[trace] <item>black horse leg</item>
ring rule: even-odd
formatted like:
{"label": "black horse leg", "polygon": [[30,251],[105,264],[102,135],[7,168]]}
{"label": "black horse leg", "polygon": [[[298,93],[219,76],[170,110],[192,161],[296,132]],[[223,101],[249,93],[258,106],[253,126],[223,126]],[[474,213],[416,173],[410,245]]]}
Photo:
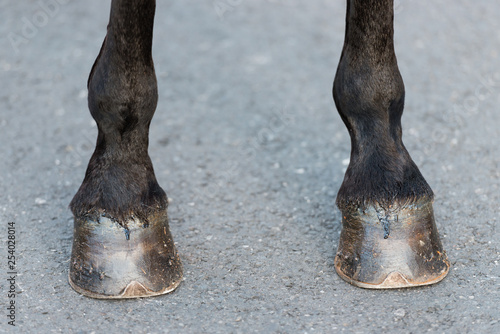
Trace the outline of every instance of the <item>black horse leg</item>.
{"label": "black horse leg", "polygon": [[168,293],[177,287],[182,277],[182,267],[170,233],[167,218],[167,196],[157,183],[148,153],[148,138],[149,126],[156,108],[157,100],[157,84],[151,52],[155,6],[155,0],[113,0],[107,34],[99,54],[91,71],[88,83],[89,94],[88,99],[89,109],[98,126],[98,135],[95,152],[90,160],[83,183],[70,204],[75,219],[74,238],[69,277],[70,283],[75,290],[85,295],[96,298],[129,298],[150,296]]}
{"label": "black horse leg", "polygon": [[404,85],[397,64],[393,42],[393,0],[347,0],[346,32],[344,46],[334,82],[333,95],[338,111],[350,134],[352,148],[350,162],[337,198],[337,203],[343,215],[343,225],[335,265],[338,274],[348,282],[364,288],[395,288],[432,284],[444,279],[449,269],[449,263],[441,244],[435,224],[432,210],[433,192],[421,174],[402,143],[401,119],[404,103]]}

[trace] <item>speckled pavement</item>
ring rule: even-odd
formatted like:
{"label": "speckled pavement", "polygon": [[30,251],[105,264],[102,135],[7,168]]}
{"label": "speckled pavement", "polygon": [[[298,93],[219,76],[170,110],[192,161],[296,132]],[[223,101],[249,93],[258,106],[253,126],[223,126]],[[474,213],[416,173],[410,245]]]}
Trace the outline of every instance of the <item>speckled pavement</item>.
{"label": "speckled pavement", "polygon": [[[448,278],[437,285],[405,290],[381,291],[359,289],[344,282],[335,272],[333,263],[340,232],[340,214],[334,203],[349,158],[350,140],[331,98],[331,89],[344,38],[345,1],[253,0],[158,0],[155,27],[154,54],[160,98],[150,133],[150,152],[158,180],[170,198],[170,226],[184,265],[185,278],[177,290],[166,296],[136,300],[106,301],[84,298],[72,290],[67,281],[72,239],[73,218],[67,206],[80,185],[98,133],[86,105],[86,79],[105,35],[110,2],[93,0],[0,0],[0,238],[1,332],[38,333],[354,333],[500,333],[500,188],[500,26],[498,1],[438,0],[434,1],[396,0],[395,35],[398,61],[406,87],[406,104],[403,125],[405,145],[436,194],[434,209],[438,228],[452,265]],[[8,326],[7,222],[16,222],[16,327]]]}

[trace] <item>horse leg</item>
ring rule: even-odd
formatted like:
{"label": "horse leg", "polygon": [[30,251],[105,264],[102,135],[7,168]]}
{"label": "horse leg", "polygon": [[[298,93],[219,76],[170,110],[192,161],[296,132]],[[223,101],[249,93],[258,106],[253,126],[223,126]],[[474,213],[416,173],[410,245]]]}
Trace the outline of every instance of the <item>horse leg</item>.
{"label": "horse leg", "polygon": [[334,82],[333,95],[337,109],[350,134],[351,140],[351,153],[350,162],[337,197],[337,204],[343,216],[340,240],[335,262],[336,271],[345,280],[355,285],[366,288],[396,288],[432,284],[443,280],[449,269],[449,263],[441,244],[434,220],[432,207],[433,193],[402,143],[401,119],[404,103],[404,85],[397,64],[393,42],[393,0],[347,0],[346,30],[344,46]]}
{"label": "horse leg", "polygon": [[75,290],[87,296],[97,298],[134,298],[168,293],[177,287],[182,277],[182,267],[169,230],[167,215],[167,196],[157,183],[148,151],[148,138],[149,126],[156,108],[157,100],[157,84],[151,52],[155,6],[155,0],[112,0],[109,25],[102,47],[91,71],[88,83],[88,103],[90,111],[98,126],[98,134],[96,148],[91,158],[82,184],[70,205],[75,218],[74,237],[69,276],[70,283]]}

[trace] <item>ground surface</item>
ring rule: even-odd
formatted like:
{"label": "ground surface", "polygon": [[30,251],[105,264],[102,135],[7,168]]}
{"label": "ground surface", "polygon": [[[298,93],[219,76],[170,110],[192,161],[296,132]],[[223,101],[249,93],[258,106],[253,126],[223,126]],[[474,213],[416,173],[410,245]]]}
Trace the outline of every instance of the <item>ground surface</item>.
{"label": "ground surface", "polygon": [[334,272],[333,262],[340,231],[340,213],[333,204],[349,157],[350,141],[331,98],[331,88],[344,37],[344,1],[255,0],[159,1],[155,26],[154,55],[161,99],[151,128],[150,151],[158,180],[170,197],[171,228],[185,267],[185,280],[174,293],[157,298],[122,301],[99,301],[79,296],[67,283],[73,220],[67,206],[80,185],[98,133],[86,106],[86,78],[105,34],[109,8],[109,1],[35,0],[5,1],[0,1],[0,127],[1,315],[0,333],[13,329],[7,325],[7,222],[15,221],[18,259],[16,330],[25,333],[94,333],[115,331],[141,333],[363,333],[374,332],[401,333],[500,333],[500,209],[500,30],[498,1],[396,1],[396,51],[406,87],[406,107],[403,119],[405,144],[436,194],[435,215],[442,240],[453,266],[447,278],[438,285],[409,290],[373,291],[356,288],[342,281]]}

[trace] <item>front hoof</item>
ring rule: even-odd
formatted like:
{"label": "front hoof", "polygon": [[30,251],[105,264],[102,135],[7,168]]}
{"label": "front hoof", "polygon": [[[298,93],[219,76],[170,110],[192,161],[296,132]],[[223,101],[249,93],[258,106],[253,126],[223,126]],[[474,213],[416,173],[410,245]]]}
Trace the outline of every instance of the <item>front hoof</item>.
{"label": "front hoof", "polygon": [[335,258],[335,268],[340,277],[352,284],[363,288],[378,289],[403,288],[434,284],[442,280],[448,273],[450,265],[440,240],[435,223],[431,199],[422,199],[411,204],[400,206],[396,204],[386,209],[376,205],[350,209],[343,212],[342,229],[337,254]]}
{"label": "front hoof", "polygon": [[101,215],[98,219],[80,218],[75,218],[74,237],[69,276],[69,284],[78,292],[89,297],[103,299],[117,299],[147,297],[165,294],[171,292],[180,284],[182,277],[182,265],[174,245],[169,229],[166,211],[149,216],[146,223],[133,219],[128,220],[123,226],[113,220]]}

